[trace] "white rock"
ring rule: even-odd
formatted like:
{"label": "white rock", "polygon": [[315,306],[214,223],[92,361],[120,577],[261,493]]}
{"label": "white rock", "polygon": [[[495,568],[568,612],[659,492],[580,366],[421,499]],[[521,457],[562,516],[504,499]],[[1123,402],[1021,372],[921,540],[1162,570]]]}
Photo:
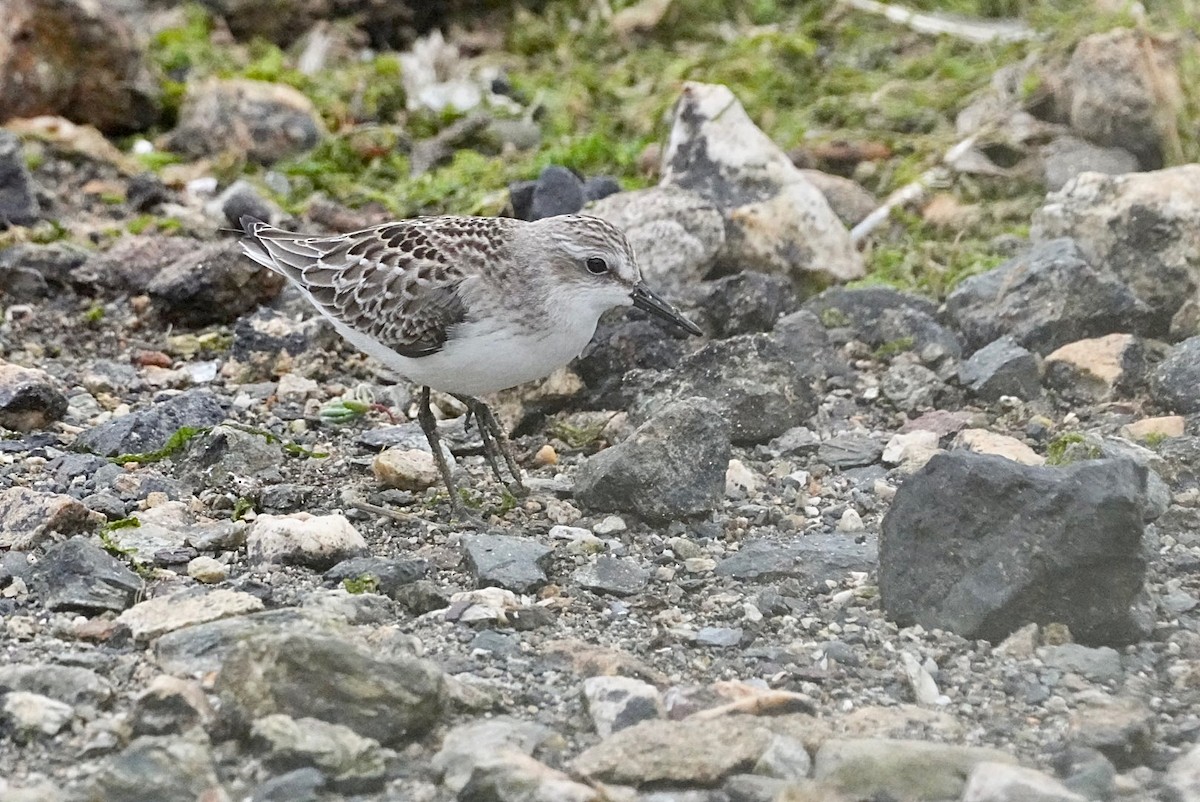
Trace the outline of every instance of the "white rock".
{"label": "white rock", "polygon": [[372,462],[372,468],[377,481],[386,486],[403,490],[422,491],[439,483],[441,479],[436,463],[431,453],[417,449],[389,448],[378,454]]}
{"label": "white rock", "polygon": [[1165,785],[1174,792],[1179,802],[1200,802],[1200,745],[1196,745],[1184,755],[1173,762],[1167,772],[1165,781]]}
{"label": "white rock", "polygon": [[319,390],[319,384],[314,380],[295,373],[286,373],[281,376],[276,389],[275,395],[282,401],[302,401],[311,396],[315,396]]}
{"label": "white rock", "polygon": [[663,705],[656,688],[648,683],[634,678],[621,676],[595,676],[584,680],[582,691],[587,710],[597,734],[605,739],[615,731],[649,718],[660,717],[663,712]]}
{"label": "white rock", "polygon": [[259,515],[247,530],[247,553],[252,563],[291,563],[318,566],[326,566],[354,556],[362,556],[368,553],[366,541],[344,516],[339,514],[316,516],[302,512],[284,516]]}
{"label": "white rock", "polygon": [[627,525],[622,517],[615,515],[609,515],[592,527],[592,531],[599,536],[618,534],[627,530]]}
{"label": "white rock", "polygon": [[938,433],[926,430],[916,430],[908,433],[898,433],[892,436],[886,445],[881,457],[883,463],[890,465],[902,465],[914,472],[921,467],[940,451]]}
{"label": "white rock", "polygon": [[754,495],[758,491],[759,481],[754,472],[738,459],[734,458],[729,460],[725,478],[726,490],[726,496],[734,498],[742,498]]}
{"label": "white rock", "polygon": [[74,715],[74,708],[68,704],[36,693],[21,691],[11,691],[3,696],[3,705],[0,709],[10,728],[19,733],[31,734],[36,733],[46,736],[53,736],[69,723]]}
{"label": "white rock", "polygon": [[842,514],[837,525],[837,531],[848,533],[861,532],[866,528],[858,512],[852,508],[848,508]]}
{"label": "white rock", "polygon": [[123,611],[117,618],[117,622],[129,628],[135,640],[149,640],[180,628],[233,616],[246,614],[263,610],[263,599],[248,593],[226,589],[215,589],[200,593],[189,590],[165,596],[156,597],[139,603]]}
{"label": "white rock", "polygon": [[214,558],[206,556],[199,556],[189,561],[187,568],[188,575],[201,583],[212,584],[220,582],[227,578],[229,571],[227,565]]}
{"label": "white rock", "polygon": [[976,764],[972,770],[961,798],[961,802],[1088,802],[1084,797],[1069,790],[1056,779],[1033,769],[996,762],[982,762]]}
{"label": "white rock", "polygon": [[998,455],[1025,465],[1038,466],[1045,464],[1045,458],[1035,452],[1031,448],[1015,438],[981,429],[964,429],[956,437],[952,445],[953,448],[963,448],[975,453]]}

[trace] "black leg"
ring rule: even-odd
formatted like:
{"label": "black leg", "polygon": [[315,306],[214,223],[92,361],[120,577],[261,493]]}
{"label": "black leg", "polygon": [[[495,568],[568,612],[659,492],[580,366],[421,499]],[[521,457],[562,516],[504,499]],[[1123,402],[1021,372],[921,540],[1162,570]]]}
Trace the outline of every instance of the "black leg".
{"label": "black leg", "polygon": [[509,488],[514,494],[524,495],[528,492],[522,481],[522,472],[513,455],[510,441],[488,406],[477,399],[466,396],[455,396],[464,402],[474,414],[487,457],[498,480],[504,485],[496,460],[497,456],[503,459],[512,477],[513,481]]}
{"label": "black leg", "polygon": [[441,446],[441,441],[437,429],[437,423],[431,408],[431,389],[427,386],[422,388],[421,401],[419,406],[418,417],[419,422],[430,446],[437,467],[450,496],[450,502],[454,516],[462,518],[464,513],[462,502],[452,477],[451,470],[445,459]]}

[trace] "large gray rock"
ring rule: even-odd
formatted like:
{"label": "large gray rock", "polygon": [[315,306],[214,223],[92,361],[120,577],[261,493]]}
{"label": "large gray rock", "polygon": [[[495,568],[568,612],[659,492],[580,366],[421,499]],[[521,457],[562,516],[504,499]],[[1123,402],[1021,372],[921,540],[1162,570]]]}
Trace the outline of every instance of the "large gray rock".
{"label": "large gray rock", "polygon": [[[38,203],[33,182],[26,165],[21,141],[13,134],[6,131],[0,131],[0,230],[13,226],[28,226],[40,219],[40,207]],[[0,72],[0,81],[4,77]]]}
{"label": "large gray rock", "polygon": [[300,634],[257,636],[239,643],[223,662],[216,689],[226,713],[236,725],[247,726],[252,720],[279,712],[297,718],[310,717],[349,727],[358,734],[388,744],[397,744],[425,733],[437,723],[445,701],[444,674],[430,661],[403,655],[382,656],[341,638]]}
{"label": "large gray rock", "polygon": [[214,323],[228,323],[275,297],[286,282],[283,276],[258,266],[243,255],[237,242],[224,241],[205,245],[164,266],[144,288],[154,301],[157,308],[167,321],[186,326],[202,326]]}
{"label": "large gray rock", "polygon": [[[1200,164],[1192,164],[1151,172],[1113,176],[1085,173],[1067,184],[1061,192],[1051,193],[1032,219],[1031,236],[1036,242],[1067,236],[1077,242],[1081,258],[1096,268],[1110,272],[1126,284],[1138,299],[1149,306],[1148,329],[1140,330],[1133,315],[1123,326],[1085,333],[1073,339],[1113,332],[1166,334],[1176,313],[1181,314],[1186,300],[1200,292]],[[1080,300],[1090,301],[1090,292]]]}
{"label": "large gray rock", "polygon": [[120,753],[104,761],[91,780],[91,799],[102,799],[108,802],[194,802],[198,799],[219,798],[224,795],[217,775],[210,747],[204,737],[144,736],[136,739]]}
{"label": "large gray rock", "polygon": [[592,456],[580,466],[575,479],[575,496],[583,504],[597,510],[633,513],[649,521],[662,522],[707,513],[716,508],[724,495],[725,473],[730,456],[729,428],[718,405],[704,398],[688,398],[667,405],[636,430],[628,439]]}
{"label": "large gray rock", "polygon": [[1184,341],[1173,347],[1154,370],[1151,382],[1151,392],[1156,401],[1164,407],[1184,414],[1200,412],[1200,335]]}
{"label": "large gray rock", "polygon": [[1144,624],[1131,609],[1142,589],[1146,565],[1142,545],[1146,471],[1130,460],[1117,459],[1080,462],[1062,468],[1028,467],[1003,458],[957,451],[936,456],[901,486],[883,523],[880,547],[879,587],[885,612],[904,627],[915,623],[949,630],[965,637],[998,641],[1026,623],[1065,623],[1080,642],[1091,645],[1128,643],[1143,634]]}
{"label": "large gray rock", "polygon": [[0,549],[28,550],[55,533],[69,535],[92,530],[103,518],[72,497],[62,494],[40,492],[20,486],[14,486],[0,492]]}
{"label": "large gray rock", "polygon": [[790,283],[782,277],[751,271],[743,271],[705,284],[696,295],[697,313],[693,318],[716,340],[741,334],[770,331],[781,317],[794,311],[797,306],[796,295]]}
{"label": "large gray rock", "polygon": [[1085,172],[1096,172],[1111,175],[1119,175],[1137,171],[1139,167],[1136,157],[1126,150],[1118,147],[1102,147],[1072,136],[1062,136],[1056,138],[1041,148],[1043,168],[1047,189],[1052,192],[1060,191],[1071,179]]}
{"label": "large gray rock", "polygon": [[75,449],[110,457],[125,454],[136,454],[159,451],[165,447],[174,435],[185,427],[203,427],[218,424],[225,418],[224,410],[214,395],[206,390],[189,390],[168,400],[112,420],[81,433],[75,443]]}
{"label": "large gray rock", "polygon": [[725,216],[726,241],[717,261],[733,270],[752,269],[785,275],[800,287],[813,287],[860,278],[866,273],[864,265],[847,232],[825,198],[773,141],[753,123],[730,89],[721,85],[687,82],[681,93],[662,165],[662,184],[692,191],[710,200]]}
{"label": "large gray rock", "polygon": [[1044,355],[1067,343],[1116,332],[1143,332],[1149,324],[1149,309],[1118,279],[1094,269],[1080,247],[1072,240],[1058,239],[1036,244],[1030,251],[984,273],[964,280],[947,298],[946,309],[955,326],[964,335],[970,350],[978,349],[1004,335],[1010,335],[1021,346]]}
{"label": "large gray rock", "polygon": [[464,536],[463,546],[466,553],[467,565],[479,586],[496,586],[520,593],[531,592],[547,582],[544,567],[554,550],[528,538],[489,534]]}
{"label": "large gray rock", "polygon": [[939,366],[944,362],[952,362],[960,357],[962,349],[956,335],[936,320],[937,307],[926,299],[885,287],[864,287],[860,288],[831,288],[808,300],[802,308],[816,315],[828,329],[848,328],[862,342],[889,355],[905,352],[913,352],[926,364]]}
{"label": "large gray rock", "polygon": [[816,400],[812,384],[794,364],[790,356],[775,338],[765,334],[752,334],[710,343],[700,350],[684,358],[675,369],[659,378],[642,394],[631,413],[635,420],[644,420],[674,401],[691,397],[704,397],[717,403],[722,417],[728,422],[731,441],[742,446],[764,443],[806,420],[816,412]]}
{"label": "large gray rock", "polygon": [[958,377],[960,382],[977,396],[986,401],[997,401],[1003,394],[1027,400],[1037,397],[1041,392],[1038,360],[1031,352],[1017,344],[1013,338],[1005,336],[981,348],[959,366]]}
{"label": "large gray rock", "polygon": [[31,587],[47,608],[53,610],[79,611],[92,614],[107,611],[120,612],[131,606],[144,590],[143,581],[122,562],[83,537],[76,537],[50,547],[33,568],[31,574]]}

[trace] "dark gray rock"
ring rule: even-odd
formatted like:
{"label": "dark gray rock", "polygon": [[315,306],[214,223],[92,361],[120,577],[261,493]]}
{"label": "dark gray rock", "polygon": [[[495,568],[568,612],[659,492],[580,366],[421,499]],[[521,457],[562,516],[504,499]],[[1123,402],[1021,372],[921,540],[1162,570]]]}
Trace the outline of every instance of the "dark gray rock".
{"label": "dark gray rock", "polygon": [[690,398],[668,404],[624,441],[588,458],[580,467],[575,478],[575,497],[584,505],[597,510],[633,513],[649,521],[668,521],[705,513],[715,509],[724,495],[724,478],[730,456],[729,428],[716,404],[704,398]]}
{"label": "dark gray rock", "polygon": [[150,735],[165,735],[185,732],[195,727],[208,724],[214,715],[199,683],[161,674],[136,698],[129,720],[133,736]]}
{"label": "dark gray rock", "polygon": [[0,491],[0,549],[29,550],[55,533],[66,535],[89,531],[99,523],[100,519],[74,498],[68,495],[39,492],[18,485]]}
{"label": "dark gray rock", "polygon": [[1067,788],[1089,800],[1108,800],[1116,797],[1115,782],[1116,770],[1112,763],[1098,750],[1077,745],[1071,745],[1055,757],[1053,765],[1057,775],[1063,778],[1063,783]]}
{"label": "dark gray rock", "polygon": [[875,464],[881,458],[884,445],[877,439],[866,435],[842,434],[822,442],[817,449],[817,456],[820,461],[832,467],[845,469]]}
{"label": "dark gray rock", "polygon": [[147,213],[164,203],[172,199],[172,193],[158,176],[152,172],[142,172],[130,178],[126,186],[126,201],[132,209],[140,213]]}
{"label": "dark gray rock", "polygon": [[285,280],[281,275],[256,265],[244,256],[237,241],[230,240],[207,244],[167,265],[152,278],[144,288],[154,301],[160,313],[169,322],[185,326],[203,326],[215,323],[231,323],[243,314],[274,298],[282,288]]}
{"label": "dark gray rock", "polygon": [[203,245],[202,241],[192,238],[143,235],[121,237],[105,251],[90,254],[86,260],[71,272],[71,283],[87,291],[114,295],[144,293],[148,285],[158,273],[174,262],[198,251]]}
{"label": "dark gray rock", "polygon": [[238,180],[226,190],[215,201],[220,204],[220,211],[228,226],[236,230],[241,229],[241,221],[246,216],[262,221],[273,221],[276,217],[275,210],[248,181]]}
{"label": "dark gray rock", "polygon": [[191,440],[184,451],[175,460],[175,478],[195,492],[202,488],[219,487],[229,489],[239,478],[254,477],[260,481],[267,481],[272,472],[277,478],[285,456],[278,442],[270,442],[263,435],[233,426],[221,425]]}
{"label": "dark gray rock", "polygon": [[1088,645],[1125,644],[1142,635],[1143,622],[1132,609],[1142,588],[1146,565],[1142,547],[1146,471],[1129,460],[1086,461],[1059,468],[1030,467],[999,457],[959,451],[937,455],[901,486],[883,523],[880,551],[879,585],[885,612],[903,627],[915,623],[949,630],[965,637],[998,641],[1028,622],[1064,622],[1080,642]]}
{"label": "dark gray rock", "polygon": [[881,395],[897,409],[906,412],[931,409],[946,392],[946,386],[935,372],[922,364],[906,361],[899,361],[890,365],[880,379],[879,388]]}
{"label": "dark gray rock", "polygon": [[[232,617],[186,627],[169,632],[153,641],[154,657],[160,668],[168,673],[216,672],[239,643],[259,637],[294,633],[323,635],[328,634],[328,621],[312,611],[295,608],[282,608]],[[261,586],[256,593],[262,595],[266,592]]]}
{"label": "dark gray rock", "polygon": [[243,380],[265,381],[274,378],[276,365],[282,355],[297,356],[313,348],[332,346],[339,337],[320,315],[299,320],[270,308],[260,308],[252,313],[239,317],[234,326],[234,338],[230,354],[243,370]]}
{"label": "dark gray rock", "polygon": [[543,566],[554,550],[528,538],[499,535],[472,535],[462,538],[468,567],[479,586],[497,586],[519,593],[527,593],[548,582]]}
{"label": "dark gray rock", "polygon": [[584,566],[574,573],[573,578],[580,586],[598,593],[604,593],[620,596],[636,594],[644,589],[649,577],[649,572],[632,559],[603,555],[594,562]]}
{"label": "dark gray rock", "polygon": [[809,381],[815,381],[833,377],[852,377],[855,371],[832,344],[826,328],[812,311],[802,309],[784,316],[776,322],[770,336],[780,347],[782,355],[791,362],[795,370]]}
{"label": "dark gray rock", "polygon": [[642,396],[632,411],[635,420],[645,420],[671,402],[692,397],[704,397],[717,403],[720,415],[728,422],[732,442],[739,445],[752,445],[766,442],[808,419],[816,412],[816,399],[812,384],[797,371],[779,344],[767,334],[753,334],[711,343],[684,358],[676,369],[658,379]]}
{"label": "dark gray rock", "polygon": [[782,542],[756,540],[745,543],[739,551],[721,561],[713,572],[719,576],[727,576],[735,579],[761,582],[785,578],[794,578],[814,587],[822,586],[826,580],[841,582],[851,572],[868,572],[875,569],[877,561],[877,548],[872,539],[861,542],[845,535],[820,533],[796,537]]}
{"label": "dark gray rock", "polygon": [[[580,357],[572,363],[572,367],[584,381],[589,390],[588,401],[590,406],[602,409],[628,408],[634,401],[638,390],[648,383],[652,371],[666,371],[677,365],[684,355],[683,339],[672,334],[664,336],[664,329],[657,323],[648,319],[632,317],[622,313],[615,316],[602,318],[592,339]],[[647,381],[640,383],[631,380],[630,372],[635,370],[645,371]]]}
{"label": "dark gray rock", "polygon": [[1148,325],[1149,308],[1135,297],[1128,287],[1117,279],[1092,268],[1073,239],[1057,239],[1036,244],[1029,252],[982,274],[965,279],[946,299],[947,312],[973,351],[1005,335],[1010,335],[1019,345],[1044,355],[1070,342],[1117,332],[1142,332]]}
{"label": "dark gray rock", "polygon": [[813,313],[828,329],[849,328],[857,338],[887,357],[904,352],[915,353],[923,363],[935,367],[957,360],[963,351],[957,335],[937,321],[937,307],[926,299],[886,287],[843,288],[835,287],[824,291],[805,302],[803,309]]}
{"label": "dark gray rock", "polygon": [[119,612],[133,605],[143,589],[143,581],[122,562],[82,537],[75,537],[50,547],[31,570],[31,588],[49,610],[66,610],[94,613],[109,610]]}
{"label": "dark gray rock", "polygon": [[609,176],[595,176],[584,180],[583,191],[586,202],[594,202],[615,194],[621,191],[621,187],[616,178]]}
{"label": "dark gray rock", "polygon": [[422,578],[428,570],[428,563],[424,560],[407,560],[369,556],[352,558],[342,561],[324,573],[325,580],[341,585],[345,579],[356,580],[368,578],[374,582],[376,591],[395,599],[401,588]]}
{"label": "dark gray rock", "polygon": [[237,729],[247,727],[252,720],[278,712],[297,718],[310,717],[349,727],[359,734],[392,746],[423,734],[437,723],[445,703],[444,674],[428,660],[402,655],[382,656],[341,638],[299,634],[258,636],[239,643],[224,661],[215,687],[226,714]]}
{"label": "dark gray rock", "polygon": [[196,389],[187,391],[166,401],[155,404],[87,430],[79,435],[75,444],[75,449],[110,457],[122,454],[153,452],[162,449],[181,428],[213,426],[225,419],[225,412],[216,397],[207,390]]}
{"label": "dark gray rock", "polygon": [[1186,414],[1200,412],[1200,336],[1187,339],[1171,348],[1165,357],[1153,371],[1150,384],[1152,396],[1157,403],[1167,409]]}
{"label": "dark gray rock", "polygon": [[255,720],[251,732],[251,742],[266,766],[279,772],[306,766],[316,766],[327,774],[332,789],[346,793],[362,794],[380,790],[386,775],[385,754],[376,740],[360,736],[346,727],[311,718],[296,719],[282,714],[274,714]]}
{"label": "dark gray rock", "polygon": [[1041,392],[1038,362],[1034,354],[1021,346],[1010,335],[998,339],[981,348],[959,365],[958,378],[960,383],[978,397],[986,401],[995,401],[1005,395],[1028,400],[1038,397]]}
{"label": "dark gray rock", "polygon": [[1040,648],[1036,654],[1047,667],[1077,674],[1091,681],[1102,683],[1116,683],[1124,677],[1120,654],[1110,647],[1088,647],[1075,642]]}
{"label": "dark gray rock", "polygon": [[99,708],[106,708],[111,704],[116,694],[113,684],[109,680],[92,670],[83,667],[32,662],[23,664],[12,664],[0,666],[0,689],[33,693],[50,698],[74,707],[83,705]]}
{"label": "dark gray rock", "polygon": [[699,323],[713,338],[720,339],[740,334],[770,331],[780,317],[795,310],[798,301],[791,282],[780,276],[751,271],[743,271],[702,285],[698,293],[697,303]]}
{"label": "dark gray rock", "polygon": [[175,736],[143,736],[135,740],[119,754],[103,762],[91,782],[91,798],[115,802],[192,802],[222,791],[208,743],[197,739]]}
{"label": "dark gray rock", "polygon": [[256,788],[251,798],[251,802],[318,802],[327,782],[327,776],[317,768],[306,767],[291,771],[265,781]]}
{"label": "dark gray rock", "polygon": [[68,400],[54,380],[43,371],[24,367],[0,361],[0,428],[23,432],[45,428],[50,424],[61,419],[67,412]]}
{"label": "dark gray rock", "polygon": [[47,244],[22,243],[0,250],[0,291],[16,301],[28,302],[49,297],[53,292],[67,288],[70,284],[70,274],[87,259],[88,252],[78,246],[67,243],[58,242]]}
{"label": "dark gray rock", "polygon": [[41,213],[32,179],[26,165],[21,141],[16,135],[7,131],[0,131],[0,231],[13,226],[28,226],[40,219]]}
{"label": "dark gray rock", "polygon": [[550,164],[541,171],[533,189],[528,220],[535,220],[566,214],[573,214],[581,210],[585,202],[584,187],[583,182],[568,168]]}

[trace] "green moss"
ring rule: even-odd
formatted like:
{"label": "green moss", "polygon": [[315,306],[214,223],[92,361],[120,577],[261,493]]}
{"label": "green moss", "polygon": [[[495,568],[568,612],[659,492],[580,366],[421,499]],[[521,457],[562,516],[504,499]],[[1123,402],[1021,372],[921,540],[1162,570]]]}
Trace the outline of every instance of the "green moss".
{"label": "green moss", "polygon": [[162,448],[151,452],[124,454],[111,458],[112,462],[119,464],[131,463],[146,464],[160,461],[169,457],[180,451],[195,437],[209,432],[212,427],[203,427],[183,426],[173,434]]}
{"label": "green moss", "polygon": [[1170,437],[1165,433],[1160,431],[1149,432],[1143,439],[1143,441],[1149,448],[1156,448]]}
{"label": "green moss", "polygon": [[851,322],[849,318],[842,309],[835,307],[828,307],[821,310],[819,314],[820,321],[825,328],[840,328],[849,326]]}
{"label": "green moss", "polygon": [[254,509],[254,505],[252,500],[246,497],[239,497],[235,503],[234,507],[231,514],[231,520],[236,521],[241,520],[246,514]]}
{"label": "green moss", "polygon": [[915,344],[915,339],[911,336],[907,336],[881,344],[874,352],[874,357],[878,360],[885,361],[894,356],[911,350]]}
{"label": "green moss", "polygon": [[357,577],[348,577],[343,580],[343,586],[346,591],[352,594],[374,593],[378,590],[379,582],[377,577],[368,574],[364,574]]}
{"label": "green moss", "polygon": [[577,426],[562,420],[558,420],[553,422],[549,428],[549,433],[554,437],[560,440],[573,449],[585,449],[599,440],[608,421],[598,421],[589,425]]}
{"label": "green moss", "polygon": [[1100,449],[1098,445],[1090,442],[1084,434],[1076,432],[1069,432],[1058,436],[1047,446],[1046,464],[1050,466],[1061,466],[1084,460],[1095,459],[1100,456]]}
{"label": "green moss", "polygon": [[93,304],[83,315],[83,319],[86,324],[93,325],[100,323],[104,319],[105,313],[105,307],[101,304]]}
{"label": "green moss", "polygon": [[140,521],[135,517],[131,516],[126,518],[111,521],[100,528],[98,535],[101,547],[114,556],[123,557],[131,557],[137,553],[135,548],[123,547],[114,539],[112,532],[122,529],[140,527]]}

